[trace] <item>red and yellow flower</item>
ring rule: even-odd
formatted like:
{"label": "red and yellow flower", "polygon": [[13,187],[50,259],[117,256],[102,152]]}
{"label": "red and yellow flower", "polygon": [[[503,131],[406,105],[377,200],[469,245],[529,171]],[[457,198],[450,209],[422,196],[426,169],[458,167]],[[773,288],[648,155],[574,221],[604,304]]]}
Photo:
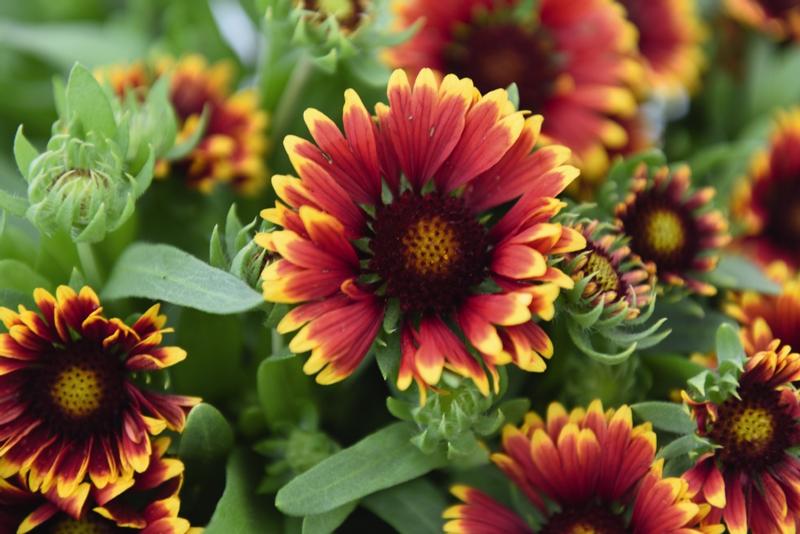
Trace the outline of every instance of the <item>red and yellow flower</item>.
{"label": "red and yellow flower", "polygon": [[749,26],[753,27],[778,39],[782,40],[787,39],[800,40],[800,3],[795,0],[725,0],[726,9],[731,16]]}
{"label": "red and yellow flower", "polygon": [[393,50],[390,57],[395,65],[417,72],[424,67],[470,77],[481,92],[517,83],[521,109],[529,109],[546,117],[543,133],[546,138],[570,148],[583,172],[582,179],[600,179],[608,166],[608,151],[627,145],[627,133],[621,122],[637,113],[637,95],[645,84],[645,73],[636,52],[636,29],[625,19],[623,7],[610,0],[541,0],[533,12],[521,14],[518,1],[467,0],[447,0],[436,2],[415,0],[397,5],[397,11],[404,27],[423,19],[423,25],[411,40]]}
{"label": "red and yellow flower", "polygon": [[503,89],[480,95],[470,80],[448,75],[439,83],[431,70],[423,69],[412,86],[403,71],[394,71],[388,86],[389,105],[377,104],[377,117],[371,117],[354,90],[345,92],[344,135],[331,120],[312,108],[304,114],[316,144],[290,135],[284,143],[299,177],[275,176],[272,183],[281,201],[261,215],[283,229],[255,236],[258,243],[281,257],[265,269],[263,291],[268,301],[298,304],[278,325],[279,333],[298,331],[288,347],[295,353],[312,352],[303,369],[326,385],[346,378],[359,365],[374,342],[387,312],[399,330],[400,342],[399,388],[406,389],[414,379],[422,387],[437,384],[444,368],[472,379],[485,395],[491,389],[485,369],[494,376],[496,366],[512,362],[529,371],[542,371],[553,344],[532,318],[551,319],[559,289],[573,286],[572,279],[547,263],[550,256],[581,249],[586,244],[579,232],[548,221],[565,205],[555,198],[579,172],[565,163],[570,151],[557,145],[533,151],[543,118],[516,112]]}
{"label": "red and yellow flower", "polygon": [[184,427],[187,412],[199,399],[144,390],[132,380],[132,374],[140,375],[169,367],[185,358],[186,352],[177,347],[161,347],[166,317],[158,313],[158,305],[153,306],[131,326],[116,318],[106,318],[95,292],[86,286],[78,293],[66,286],[59,286],[55,297],[43,289],[37,289],[33,296],[39,311],[28,310],[20,304],[18,312],[0,307],[0,318],[8,332],[0,335],[0,467],[0,477],[6,478],[20,472],[32,491],[48,492],[54,489],[61,498],[75,492],[88,476],[93,485],[101,489],[147,469],[152,451],[150,437],[167,428],[178,431]]}
{"label": "red and yellow flower", "polygon": [[795,532],[800,516],[800,461],[789,450],[800,446],[800,398],[790,382],[800,380],[800,356],[775,340],[764,350],[755,353],[747,359],[736,393],[720,404],[693,401],[684,393],[698,423],[698,434],[705,437],[716,446],[714,450],[700,456],[693,467],[684,475],[696,500],[713,505],[710,520],[723,520],[731,534],[762,534]]}
{"label": "red and yellow flower", "polygon": [[751,163],[749,172],[735,193],[732,211],[737,220],[743,221],[744,236],[741,242],[742,248],[764,264],[774,260],[783,260],[796,268],[800,266],[800,107],[778,113],[768,149],[756,153]]}
{"label": "red and yellow flower", "polygon": [[4,533],[104,533],[141,532],[145,534],[185,534],[199,529],[192,529],[188,521],[178,516],[180,506],[179,491],[182,485],[184,466],[181,460],[163,457],[171,441],[167,438],[161,438],[154,441],[147,470],[135,476],[111,483],[101,490],[92,487],[87,483],[81,483],[76,491],[68,497],[60,497],[54,489],[45,494],[32,491],[23,477],[16,476],[6,480],[0,478],[0,531]]}
{"label": "red and yellow flower", "polygon": [[699,526],[709,511],[708,505],[694,503],[689,499],[687,483],[679,478],[663,478],[661,460],[654,462],[656,437],[649,423],[633,427],[631,411],[627,406],[604,411],[600,401],[595,401],[586,409],[578,408],[569,413],[557,402],[549,406],[546,421],[534,413],[528,414],[522,427],[506,426],[503,431],[503,452],[492,454],[492,460],[513,482],[544,519],[536,530],[521,515],[474,488],[457,485],[452,492],[465,503],[450,507],[444,512],[446,532],[483,534],[588,532],[649,534],[723,532],[718,525]]}
{"label": "red and yellow flower", "polygon": [[775,262],[766,267],[766,275],[781,286],[779,295],[766,295],[752,291],[732,293],[724,307],[726,313],[738,321],[742,326],[742,339],[747,354],[754,354],[759,351],[766,350],[773,339],[777,339],[793,348],[800,348],[800,276],[792,272],[784,262]]}
{"label": "red and yellow flower", "polygon": [[177,61],[164,57],[152,65],[135,63],[128,67],[115,66],[97,73],[98,77],[107,80],[121,98],[131,90],[142,97],[160,75],[170,75],[170,101],[175,111],[179,126],[177,142],[186,141],[199,126],[203,110],[207,108],[208,117],[204,132],[196,147],[185,158],[170,162],[163,159],[156,164],[156,177],[181,176],[189,186],[208,193],[219,184],[231,185],[239,194],[250,195],[258,193],[266,184],[267,172],[264,163],[266,148],[265,130],[267,123],[266,113],[259,108],[258,96],[254,88],[231,91],[232,65],[225,61],[209,65],[201,55],[188,55]]}
{"label": "red and yellow flower", "polygon": [[709,187],[694,191],[690,191],[690,169],[685,166],[672,172],[665,166],[654,172],[651,179],[646,165],[642,164],[637,170],[631,184],[631,189],[624,201],[617,206],[616,213],[619,226],[631,238],[630,247],[640,257],[654,266],[659,280],[673,286],[684,286],[694,292],[705,295],[714,295],[717,288],[698,279],[699,275],[714,269],[718,260],[718,249],[728,243],[727,223],[720,212],[709,208],[708,203],[716,191]]}
{"label": "red and yellow flower", "polygon": [[702,44],[704,36],[704,29],[694,0],[619,0],[626,9],[628,17],[638,31],[639,39],[638,46],[646,67],[649,81],[652,87],[670,94],[682,91],[692,92],[698,88],[700,73],[704,63]]}

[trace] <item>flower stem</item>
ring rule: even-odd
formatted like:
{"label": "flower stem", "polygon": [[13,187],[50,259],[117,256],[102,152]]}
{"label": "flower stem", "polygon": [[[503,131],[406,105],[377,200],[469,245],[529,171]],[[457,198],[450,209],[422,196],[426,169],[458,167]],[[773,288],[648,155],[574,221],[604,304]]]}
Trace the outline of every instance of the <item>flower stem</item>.
{"label": "flower stem", "polygon": [[91,244],[82,242],[76,244],[78,254],[82,270],[88,284],[95,289],[100,289],[102,282],[102,278],[93,249]]}
{"label": "flower stem", "polygon": [[313,69],[313,63],[310,56],[306,53],[301,53],[294,68],[290,77],[285,86],[280,100],[276,108],[272,123],[272,139],[279,145],[289,126],[290,121],[296,116],[296,109],[300,100],[303,95],[303,89]]}

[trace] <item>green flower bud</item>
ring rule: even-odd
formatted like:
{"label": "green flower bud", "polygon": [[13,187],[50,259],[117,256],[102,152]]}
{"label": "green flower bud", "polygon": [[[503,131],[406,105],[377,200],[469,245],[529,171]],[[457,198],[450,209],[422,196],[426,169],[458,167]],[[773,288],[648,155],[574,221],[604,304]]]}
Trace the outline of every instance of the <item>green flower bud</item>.
{"label": "green flower bud", "polygon": [[393,398],[386,400],[389,411],[398,418],[416,423],[420,431],[411,441],[424,452],[429,454],[441,449],[446,451],[449,459],[468,465],[474,465],[488,462],[488,452],[480,440],[497,432],[503,423],[521,416],[527,409],[529,405],[526,401],[514,400],[495,406],[496,399],[492,396],[486,397],[469,381],[463,381],[454,388],[435,390],[427,399],[424,405],[418,406]]}
{"label": "green flower bud", "polygon": [[132,214],[137,193],[138,179],[126,172],[122,151],[114,141],[91,132],[83,140],[63,133],[51,138],[46,151],[31,162],[28,177],[28,197],[29,205],[26,216],[47,235],[57,231],[72,232],[75,240],[92,242],[101,240],[107,232],[116,229]]}

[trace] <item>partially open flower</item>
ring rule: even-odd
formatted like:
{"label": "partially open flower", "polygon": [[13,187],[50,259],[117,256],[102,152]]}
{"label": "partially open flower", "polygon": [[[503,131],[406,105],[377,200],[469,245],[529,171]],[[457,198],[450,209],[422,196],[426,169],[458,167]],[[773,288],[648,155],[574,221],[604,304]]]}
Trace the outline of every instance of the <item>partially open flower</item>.
{"label": "partially open flower", "polygon": [[662,91],[668,95],[683,91],[693,92],[698,87],[701,68],[704,63],[702,44],[704,31],[695,0],[620,0],[626,9],[628,17],[637,29],[639,36],[639,50],[644,59],[649,80],[654,89]]}
{"label": "partially open flower", "polygon": [[686,396],[698,425],[698,434],[709,440],[716,448],[697,458],[695,464],[684,476],[696,500],[713,505],[710,519],[723,521],[731,534],[793,532],[800,513],[800,463],[792,451],[800,445],[800,398],[791,383],[800,379],[800,355],[791,352],[788,346],[779,347],[777,341],[748,358],[735,393],[721,403],[695,402]]}
{"label": "partially open flower", "polygon": [[746,251],[765,264],[775,260],[782,260],[795,267],[800,267],[800,108],[778,112],[768,148],[756,153],[752,160],[749,172],[735,193],[732,209],[735,219],[743,222],[744,234],[740,244]]}
{"label": "partially open flower", "polygon": [[626,145],[627,135],[619,121],[635,116],[637,110],[636,93],[644,83],[644,69],[636,57],[636,30],[625,18],[621,6],[609,0],[543,0],[532,4],[537,7],[524,11],[525,2],[492,2],[484,0],[440,1],[415,0],[397,4],[402,23],[407,26],[422,19],[424,24],[411,40],[395,49],[392,54],[394,64],[417,72],[424,67],[471,78],[479,90],[486,91],[516,83],[519,90],[520,107],[545,116],[543,134],[552,141],[570,147],[582,172],[582,179],[599,180],[609,165],[608,151]]}
{"label": "partially open flower", "polygon": [[578,224],[575,229],[583,234],[587,242],[586,249],[574,255],[567,263],[565,270],[576,282],[576,287],[582,287],[582,296],[588,307],[593,307],[602,302],[610,315],[623,314],[626,319],[632,319],[638,316],[643,308],[647,306],[654,297],[655,279],[653,267],[646,265],[631,250],[625,243],[625,236],[612,228],[603,227],[596,219],[587,223]]}
{"label": "partially open flower", "polygon": [[690,190],[690,169],[684,166],[672,172],[666,167],[659,168],[650,179],[646,164],[641,164],[633,178],[630,191],[624,201],[617,206],[616,213],[620,227],[631,238],[630,245],[632,251],[654,266],[659,280],[673,286],[684,286],[694,292],[705,295],[716,294],[716,288],[698,278],[700,274],[713,270],[718,260],[718,249],[729,241],[727,223],[720,212],[709,208],[708,203],[714,194],[714,189],[709,187],[694,191]]}
{"label": "partially open flower", "polygon": [[80,484],[76,492],[67,497],[60,497],[54,489],[45,494],[32,491],[23,477],[13,477],[6,480],[0,479],[0,529],[3,533],[62,534],[105,534],[141,532],[145,534],[184,534],[192,530],[188,521],[178,516],[180,502],[178,494],[182,484],[184,464],[178,459],[164,457],[170,441],[167,437],[154,441],[148,469],[134,478],[127,478],[111,484],[100,490],[85,483]]}
{"label": "partially open flower", "polygon": [[0,318],[8,332],[0,335],[0,413],[4,414],[0,421],[0,478],[21,473],[32,491],[48,492],[55,487],[60,498],[68,496],[88,477],[94,486],[101,489],[147,470],[151,454],[150,437],[167,428],[178,431],[184,427],[187,412],[199,399],[160,393],[143,388],[133,381],[133,373],[146,374],[171,366],[185,358],[186,354],[180,347],[161,347],[166,317],[158,313],[158,305],[152,307],[131,326],[116,318],[106,318],[94,291],[85,286],[78,294],[66,286],[59,286],[55,297],[39,288],[33,294],[39,311],[31,311],[20,305],[17,312],[0,307]]}
{"label": "partially open flower", "polygon": [[800,40],[800,4],[795,0],[725,0],[725,6],[729,14],[738,20],[761,31],[781,40],[786,39]]}
{"label": "partially open flower", "polygon": [[501,504],[479,490],[464,486],[453,487],[453,493],[466,504],[452,506],[444,512],[446,532],[469,534],[512,534],[537,532],[547,534],[576,533],[605,533],[663,534],[722,532],[716,525],[699,526],[708,513],[710,506],[691,503],[686,482],[676,478],[664,478],[662,474],[663,460],[655,461],[656,437],[648,423],[633,427],[630,407],[626,406],[604,412],[600,401],[595,401],[586,409],[578,408],[568,414],[560,404],[550,404],[545,422],[535,413],[529,413],[521,429],[508,425],[503,432],[503,453],[492,454],[492,460],[518,488],[542,520],[533,525],[531,513],[522,514]]}
{"label": "partially open flower", "polygon": [[565,205],[555,198],[577,175],[577,169],[563,164],[570,154],[564,147],[550,146],[534,151],[542,121],[541,116],[526,117],[515,109],[502,88],[480,96],[470,80],[449,75],[439,82],[428,69],[421,71],[412,85],[403,71],[394,71],[388,87],[389,105],[377,104],[377,117],[371,117],[354,90],[345,92],[344,135],[329,118],[312,109],[306,111],[306,121],[316,144],[289,135],[284,143],[299,177],[275,176],[272,182],[281,201],[261,215],[283,229],[255,236],[258,243],[281,256],[263,271],[265,299],[298,305],[276,327],[281,334],[299,330],[288,346],[295,353],[312,351],[304,369],[321,383],[332,383],[348,377],[364,359],[383,325],[396,350],[392,357],[399,361],[398,386],[406,390],[414,380],[422,388],[437,384],[445,368],[473,380],[484,395],[490,392],[489,374],[498,388],[496,366],[514,363],[526,370],[543,372],[545,358],[552,355],[552,343],[533,318],[552,319],[559,288],[572,287],[572,280],[547,262],[553,256],[581,249],[586,242],[578,232],[549,221]]}

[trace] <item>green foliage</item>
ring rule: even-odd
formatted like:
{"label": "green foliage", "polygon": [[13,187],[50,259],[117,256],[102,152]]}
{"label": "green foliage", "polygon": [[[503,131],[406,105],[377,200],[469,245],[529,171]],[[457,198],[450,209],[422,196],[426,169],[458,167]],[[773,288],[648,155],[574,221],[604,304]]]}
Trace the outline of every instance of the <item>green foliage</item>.
{"label": "green foliage", "polygon": [[682,404],[667,402],[651,401],[632,404],[631,408],[638,416],[652,423],[654,428],[678,434],[687,434],[693,432],[696,427],[689,414]]}
{"label": "green foliage", "polygon": [[323,513],[370,494],[416,478],[445,464],[443,453],[425,454],[410,442],[415,434],[415,428],[407,423],[395,423],[374,433],[352,446],[337,453],[291,481],[278,492],[275,503],[278,509],[289,515],[303,516]]}
{"label": "green foliage", "polygon": [[380,518],[401,534],[437,534],[442,531],[443,523],[441,514],[447,505],[447,500],[440,490],[431,482],[423,478],[419,478],[367,496],[362,500],[361,505]]}
{"label": "green foliage", "polygon": [[119,259],[110,276],[103,293],[104,297],[110,299],[129,297],[139,297],[168,302],[215,314],[226,314],[242,312],[259,306],[262,302],[261,295],[230,274],[212,267],[184,252],[168,245],[137,243],[128,248]]}

